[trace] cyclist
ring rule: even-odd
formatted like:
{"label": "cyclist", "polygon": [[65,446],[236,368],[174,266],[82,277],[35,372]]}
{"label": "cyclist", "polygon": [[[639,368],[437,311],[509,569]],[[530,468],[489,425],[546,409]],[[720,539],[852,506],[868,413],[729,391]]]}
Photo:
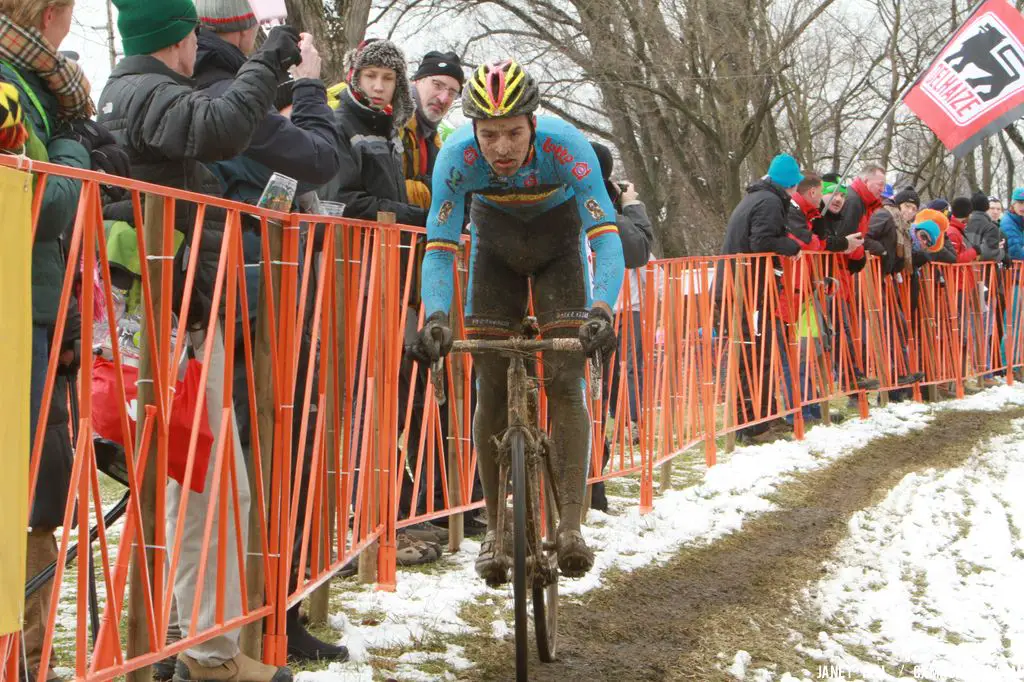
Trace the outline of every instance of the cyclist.
{"label": "cyclist", "polygon": [[[530,285],[541,334],[548,338],[578,336],[587,356],[612,354],[617,344],[611,316],[624,273],[622,249],[615,222],[615,212],[604,185],[599,162],[588,140],[574,127],[558,119],[534,116],[540,100],[537,84],[516,61],[510,59],[482,65],[472,74],[463,94],[463,112],[473,123],[456,131],[447,139],[436,162],[421,285],[426,319],[417,341],[419,354],[435,360],[451,350],[452,336],[448,315],[453,289],[453,263],[464,221],[466,197],[473,193],[470,214],[472,244],[469,284],[465,302],[465,333],[471,338],[502,339],[518,334],[526,311]],[[583,386],[585,359],[572,353],[550,354],[545,359],[545,384],[552,424],[553,466],[560,497],[560,519],[557,537],[559,569],[567,577],[582,577],[593,565],[594,558],[579,530],[592,431]],[[495,553],[498,475],[497,450],[491,439],[507,427],[506,358],[482,353],[474,358],[479,396],[474,417],[474,434],[487,508],[487,532],[475,565],[478,575],[494,585],[508,581],[508,559]],[[587,242],[596,256],[596,274],[591,282]]]}

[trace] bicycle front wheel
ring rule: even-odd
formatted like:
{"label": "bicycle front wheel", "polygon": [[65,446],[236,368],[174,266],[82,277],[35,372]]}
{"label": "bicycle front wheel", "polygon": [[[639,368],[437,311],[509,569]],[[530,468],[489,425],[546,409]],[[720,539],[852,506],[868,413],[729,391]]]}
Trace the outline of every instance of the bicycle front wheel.
{"label": "bicycle front wheel", "polygon": [[540,480],[548,485],[543,487],[546,543],[551,549],[539,548],[538,557],[550,566],[550,575],[554,576],[550,584],[543,586],[533,585],[533,605],[536,639],[540,661],[547,663],[553,662],[557,656],[557,633],[558,611],[557,553],[555,543],[557,536],[558,513],[549,475],[540,474]]}
{"label": "bicycle front wheel", "polygon": [[531,501],[528,499],[525,454],[525,443],[523,434],[517,431],[511,434],[511,473],[513,492],[513,577],[516,665],[516,682],[528,682],[528,655],[529,651],[527,589],[527,558],[529,551],[527,536],[527,508]]}

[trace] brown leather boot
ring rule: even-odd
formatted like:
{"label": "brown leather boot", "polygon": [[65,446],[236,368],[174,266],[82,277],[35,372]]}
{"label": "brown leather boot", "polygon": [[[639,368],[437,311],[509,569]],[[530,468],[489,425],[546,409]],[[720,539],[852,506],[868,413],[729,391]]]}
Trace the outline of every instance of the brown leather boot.
{"label": "brown leather boot", "polygon": [[204,666],[183,652],[178,654],[173,682],[291,682],[293,674],[288,667],[277,667],[264,664],[240,653],[232,659],[217,666]]}

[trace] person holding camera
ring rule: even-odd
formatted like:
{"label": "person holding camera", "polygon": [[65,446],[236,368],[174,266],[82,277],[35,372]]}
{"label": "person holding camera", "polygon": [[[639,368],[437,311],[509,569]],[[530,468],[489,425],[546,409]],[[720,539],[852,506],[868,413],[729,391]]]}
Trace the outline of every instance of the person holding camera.
{"label": "person holding camera", "polygon": [[[624,369],[627,383],[627,399],[630,418],[630,435],[634,443],[639,443],[638,417],[639,413],[639,400],[643,390],[643,359],[641,329],[641,302],[643,295],[644,274],[641,270],[652,257],[653,228],[645,207],[632,182],[612,182],[611,177],[614,163],[610,148],[596,142],[592,142],[608,192],[616,211],[616,222],[621,240],[628,281],[624,285],[615,308],[616,314],[627,310],[632,318],[627,321],[623,316],[619,336],[619,345],[615,360],[612,364],[609,385],[609,411],[611,420],[615,418],[618,406],[619,382]],[[591,507],[603,511],[608,509],[603,482],[593,486]],[[605,442],[603,465],[610,458],[610,443]],[[628,327],[633,331],[627,334]]]}

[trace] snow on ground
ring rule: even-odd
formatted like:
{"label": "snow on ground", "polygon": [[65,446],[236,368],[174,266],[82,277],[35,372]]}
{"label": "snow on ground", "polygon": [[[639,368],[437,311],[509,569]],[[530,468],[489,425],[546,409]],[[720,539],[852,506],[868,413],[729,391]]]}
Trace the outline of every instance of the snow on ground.
{"label": "snow on ground", "polygon": [[[1014,422],[1014,434],[995,438],[974,453],[963,466],[950,470],[930,470],[907,475],[879,505],[853,515],[849,524],[849,536],[839,545],[823,580],[808,589],[804,601],[819,612],[822,622],[833,624],[830,632],[820,632],[817,642],[797,645],[797,649],[827,665],[828,678],[877,681],[916,679],[951,681],[1017,681],[1024,678],[1024,592],[1020,591],[1020,579],[1024,571],[1024,497],[1024,420]],[[952,409],[997,408],[988,404],[993,392],[964,401]],[[999,388],[994,395],[1009,397],[1011,389]]]}
{"label": "snow on ground", "polygon": [[[746,520],[774,508],[766,498],[793,475],[821,468],[878,437],[905,434],[925,427],[937,413],[949,409],[996,409],[1024,404],[1024,387],[997,386],[958,403],[923,404],[901,403],[872,410],[868,420],[851,419],[839,426],[811,428],[802,442],[781,442],[740,448],[704,473],[700,484],[681,490],[671,490],[655,499],[655,511],[641,516],[634,499],[613,498],[613,514],[590,512],[583,532],[596,552],[596,566],[585,579],[560,582],[560,593],[575,597],[602,585],[602,576],[611,568],[627,571],[672,557],[684,545],[708,543],[740,528]],[[942,518],[956,530],[958,518],[982,525],[950,546],[924,533],[922,528],[945,527],[931,520],[927,506],[930,493],[916,496],[905,490],[888,526],[907,532],[907,545],[884,542],[875,551],[916,551],[913,547],[930,548],[932,563],[925,567],[926,584],[936,591],[934,627],[957,633],[966,642],[987,638],[994,626],[983,617],[987,598],[1009,624],[1012,609],[1024,614],[1024,603],[996,595],[1007,592],[1009,565],[1004,556],[985,553],[993,538],[1005,540],[1024,526],[1024,499],[999,515],[995,483],[996,470],[964,467],[962,486],[949,479],[944,485]],[[343,595],[347,613],[386,614],[383,619],[354,620],[344,613],[333,614],[331,623],[345,633],[341,641],[351,650],[351,662],[331,665],[328,671],[299,673],[300,682],[342,682],[373,679],[369,660],[373,648],[415,647],[430,638],[472,631],[459,615],[462,606],[481,597],[494,604],[506,603],[511,616],[511,589],[491,591],[474,575],[473,562],[480,545],[467,539],[460,553],[442,558],[444,570],[427,573],[399,570],[395,593],[377,592],[370,587]],[[859,616],[857,601],[840,602],[872,591],[860,588],[849,594],[838,585],[858,579],[843,572],[840,560],[833,587],[818,586],[834,610],[852,609],[851,616],[864,627],[850,636],[878,638],[908,631],[890,604],[901,594],[893,574],[862,577],[871,568],[887,565],[868,555],[869,540],[847,550],[849,558],[856,558],[863,583],[893,584],[896,594],[881,593],[872,602],[880,612]],[[415,660],[442,659],[455,671],[469,664],[455,646],[445,652],[424,654]],[[984,481],[969,488],[989,488],[972,510],[957,509],[968,481]],[[1012,486],[1024,484],[1024,448],[1020,448],[1020,470],[1001,479],[1002,499],[1009,500]],[[738,679],[771,679],[765,671],[746,672],[748,657],[738,655],[731,663]],[[887,537],[886,524],[861,516],[850,532],[874,530],[876,541]],[[894,657],[911,659],[924,640],[908,640],[889,645]],[[426,679],[412,661],[400,661],[396,679]],[[958,661],[989,653],[999,653],[981,642],[951,657]],[[485,636],[510,636],[507,624],[491,622]],[[872,621],[882,615],[894,620],[877,635],[870,631]],[[964,601],[985,585],[985,594],[968,609]],[[960,579],[955,568],[965,565],[982,569]],[[964,604],[964,613],[941,615],[948,605]],[[1005,625],[1000,636],[1024,635],[1016,626]],[[1013,542],[1024,550],[1019,533]],[[1007,658],[1023,666],[1024,658]],[[799,679],[787,674],[782,679]]]}

